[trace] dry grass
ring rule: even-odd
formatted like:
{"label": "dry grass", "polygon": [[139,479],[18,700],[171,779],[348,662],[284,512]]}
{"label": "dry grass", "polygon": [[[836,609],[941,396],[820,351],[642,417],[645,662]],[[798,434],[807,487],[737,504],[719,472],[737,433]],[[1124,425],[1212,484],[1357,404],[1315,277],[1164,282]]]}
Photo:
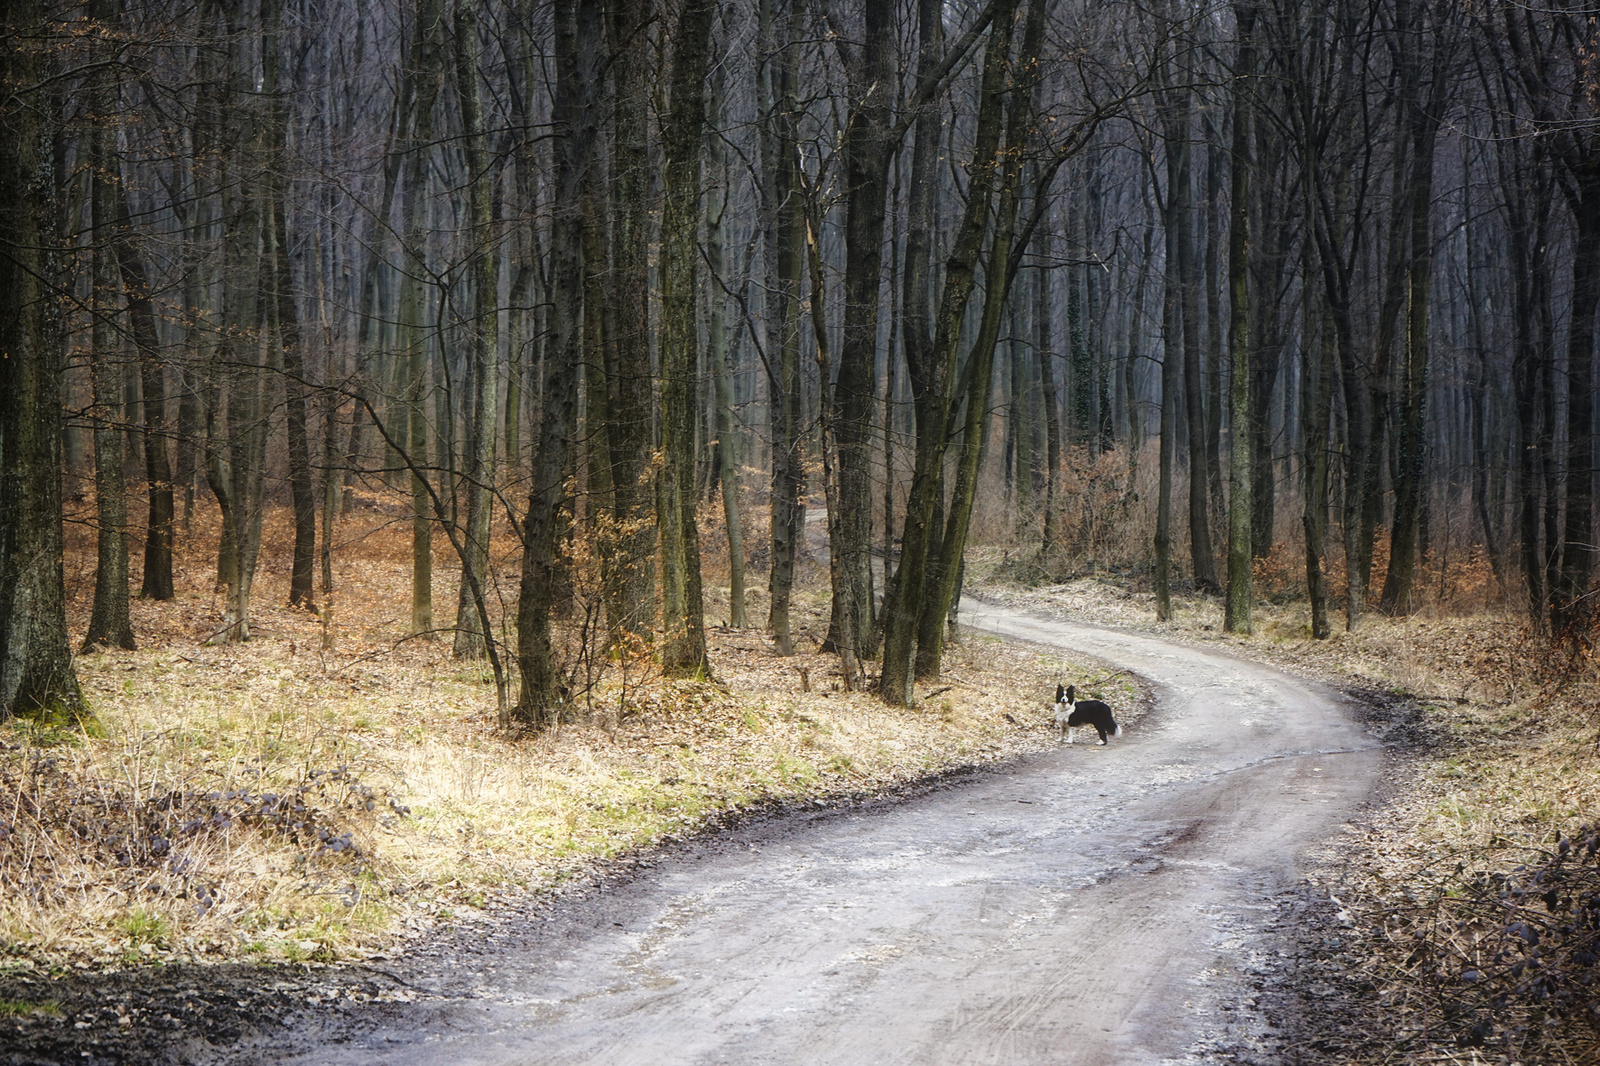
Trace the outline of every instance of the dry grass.
{"label": "dry grass", "polygon": [[[99,726],[92,735],[64,734],[18,720],[0,728],[0,964],[25,968],[179,959],[324,959],[362,955],[455,914],[559,883],[597,861],[689,832],[742,807],[873,792],[947,768],[1009,756],[1050,742],[1045,702],[1063,665],[1059,658],[977,637],[951,649],[938,693],[915,710],[886,709],[874,696],[840,691],[834,658],[814,653],[827,620],[816,592],[801,597],[796,613],[802,655],[780,660],[758,629],[710,632],[718,685],[665,682],[641,662],[613,670],[586,698],[575,720],[550,734],[513,738],[497,734],[488,665],[451,659],[447,641],[407,640],[409,531],[368,511],[343,525],[336,551],[339,589],[332,618],[333,649],[322,651],[323,621],[286,607],[287,515],[270,520],[256,592],[254,640],[242,645],[208,646],[221,606],[210,580],[215,516],[206,516],[183,551],[176,602],[133,604],[140,651],[96,650],[76,662]],[[67,572],[73,621],[83,624],[92,594],[92,553],[86,536],[73,546]],[[438,619],[453,615],[455,571],[441,552],[435,598]],[[727,616],[724,591],[707,606],[711,621]],[[494,553],[503,567],[516,555],[503,540]],[[753,595],[752,618],[765,618],[765,606]]]}

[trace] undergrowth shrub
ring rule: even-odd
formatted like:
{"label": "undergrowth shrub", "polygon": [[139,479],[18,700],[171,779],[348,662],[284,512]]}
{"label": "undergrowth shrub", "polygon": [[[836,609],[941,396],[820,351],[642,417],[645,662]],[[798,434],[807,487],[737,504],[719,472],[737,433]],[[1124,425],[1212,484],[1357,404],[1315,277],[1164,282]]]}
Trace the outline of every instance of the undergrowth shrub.
{"label": "undergrowth shrub", "polygon": [[1438,1016],[1460,1047],[1496,1047],[1515,1059],[1541,1049],[1561,1025],[1582,1025],[1600,1033],[1600,827],[1589,827],[1575,840],[1563,838],[1553,853],[1509,871],[1469,871],[1466,862],[1458,865],[1428,920],[1409,924],[1410,963],[1431,979]]}

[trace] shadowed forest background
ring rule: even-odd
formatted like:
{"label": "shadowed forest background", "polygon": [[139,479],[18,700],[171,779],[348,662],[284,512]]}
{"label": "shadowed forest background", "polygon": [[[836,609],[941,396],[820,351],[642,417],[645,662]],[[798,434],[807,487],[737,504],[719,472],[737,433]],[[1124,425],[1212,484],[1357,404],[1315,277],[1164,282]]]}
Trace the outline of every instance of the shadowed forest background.
{"label": "shadowed forest background", "polygon": [[[75,700],[60,588],[60,515],[97,535],[96,595],[82,647],[135,645],[128,598],[169,599],[181,550],[200,510],[220,508],[218,643],[249,639],[265,511],[293,511],[290,604],[319,613],[335,640],[341,524],[360,511],[411,524],[410,634],[491,663],[502,724],[549,725],[571,701],[581,664],[647,657],[670,675],[710,676],[701,570],[712,555],[730,587],[729,623],[767,627],[780,655],[793,652],[792,583],[809,527],[828,543],[829,629],[844,684],[908,705],[913,678],[935,678],[972,540],[1003,546],[1014,575],[1039,580],[1110,569],[1153,591],[1166,618],[1173,586],[1225,596],[1227,629],[1248,633],[1257,596],[1305,597],[1315,638],[1375,611],[1502,605],[1583,648],[1592,638],[1594,316],[1600,288],[1600,169],[1592,12],[1583,6],[1383,0],[1105,5],[1056,0],[674,3],[272,0],[51,4],[29,0],[6,16],[6,381],[3,624],[7,713]],[[458,596],[434,602],[437,553],[460,568]]]}

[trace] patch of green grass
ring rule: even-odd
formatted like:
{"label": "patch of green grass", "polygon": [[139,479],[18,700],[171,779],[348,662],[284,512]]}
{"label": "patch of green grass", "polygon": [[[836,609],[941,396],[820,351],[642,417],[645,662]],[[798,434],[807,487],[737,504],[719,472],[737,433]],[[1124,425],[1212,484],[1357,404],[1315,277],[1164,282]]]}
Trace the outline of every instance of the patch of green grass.
{"label": "patch of green grass", "polygon": [[146,944],[159,946],[165,943],[170,934],[170,924],[159,915],[152,914],[137,906],[123,921],[122,926],[131,944],[136,947]]}
{"label": "patch of green grass", "polygon": [[7,1017],[15,1017],[42,1014],[53,1016],[58,1016],[63,1012],[60,1001],[52,999],[36,1002],[17,1000],[0,1000],[0,1016]]}
{"label": "patch of green grass", "polygon": [[87,739],[106,739],[108,735],[106,729],[85,703],[75,707],[54,706],[20,714],[11,720],[7,728],[26,746],[51,747],[80,744]]}
{"label": "patch of green grass", "polygon": [[815,766],[803,760],[793,759],[779,753],[774,763],[774,771],[779,782],[800,785],[816,780],[819,776]]}

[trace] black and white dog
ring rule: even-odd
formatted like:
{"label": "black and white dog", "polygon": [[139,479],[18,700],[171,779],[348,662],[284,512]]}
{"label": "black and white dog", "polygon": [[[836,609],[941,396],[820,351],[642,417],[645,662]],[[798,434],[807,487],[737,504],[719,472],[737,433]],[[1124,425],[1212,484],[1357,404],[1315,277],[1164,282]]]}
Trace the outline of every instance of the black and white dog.
{"label": "black and white dog", "polygon": [[1106,745],[1107,735],[1120,736],[1121,731],[1113,716],[1111,709],[1106,703],[1095,699],[1076,700],[1074,686],[1058,686],[1055,707],[1055,724],[1058,730],[1064,731],[1067,743],[1073,743],[1073,730],[1085,726],[1091,726],[1098,732],[1100,745]]}

